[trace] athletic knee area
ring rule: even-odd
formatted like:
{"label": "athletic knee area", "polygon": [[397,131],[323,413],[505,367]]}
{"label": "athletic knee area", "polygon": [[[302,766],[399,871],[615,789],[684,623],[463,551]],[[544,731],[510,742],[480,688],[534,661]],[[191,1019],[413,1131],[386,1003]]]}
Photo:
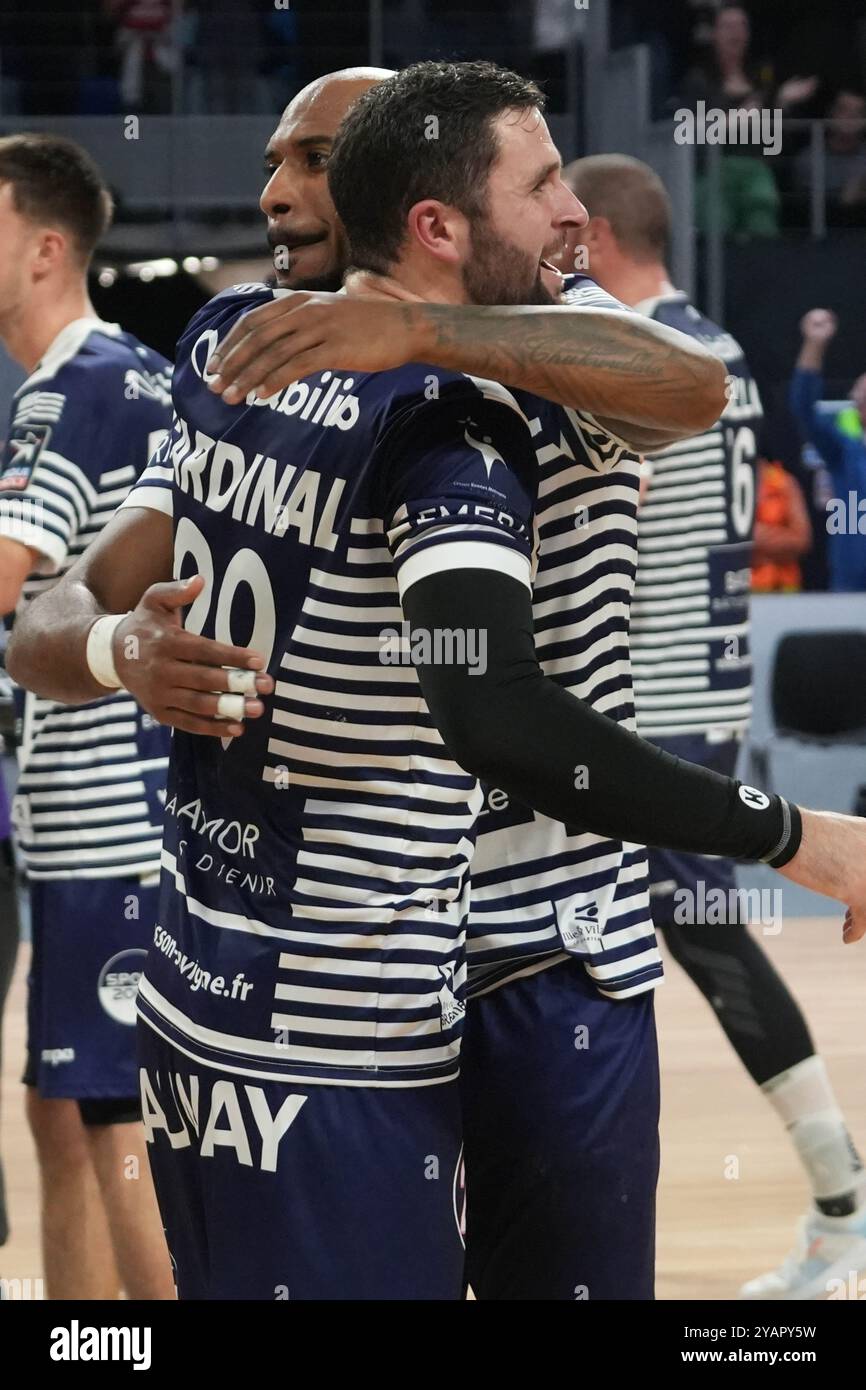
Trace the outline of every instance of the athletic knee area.
{"label": "athletic knee area", "polygon": [[90,1157],[77,1100],[63,1098],[47,1098],[40,1095],[34,1085],[28,1085],[26,1089],[26,1112],[29,1126],[43,1170],[53,1162],[59,1162],[67,1168],[79,1163],[89,1163]]}
{"label": "athletic knee area", "polygon": [[656,927],[673,959],[685,969],[699,963],[711,965],[713,956],[721,957],[725,956],[745,960],[754,953],[764,954],[742,923],[699,923],[677,924],[671,922],[655,923]]}
{"label": "athletic knee area", "polygon": [[716,1012],[720,1024],[755,1082],[760,1085],[814,1053],[814,1044],[800,1007],[765,951],[743,924],[700,925],[668,925],[658,928],[670,953]]}

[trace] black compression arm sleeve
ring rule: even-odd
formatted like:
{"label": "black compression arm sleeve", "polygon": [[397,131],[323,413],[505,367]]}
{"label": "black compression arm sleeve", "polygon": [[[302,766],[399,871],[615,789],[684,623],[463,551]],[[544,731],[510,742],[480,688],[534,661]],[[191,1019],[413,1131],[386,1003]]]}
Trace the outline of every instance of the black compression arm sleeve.
{"label": "black compression arm sleeve", "polygon": [[[475,633],[478,645],[465,648],[480,655],[474,666],[431,663],[417,666],[421,686],[434,722],[451,754],[462,767],[548,817],[613,839],[784,866],[800,847],[801,823],[797,808],[778,797],[740,791],[742,784],[656,748],[566,691],[543,674],[535,654],[531,597],[524,584],[495,571],[464,569],[428,576],[410,585],[402,604],[413,633]],[[423,655],[424,644],[413,640],[413,650]]]}

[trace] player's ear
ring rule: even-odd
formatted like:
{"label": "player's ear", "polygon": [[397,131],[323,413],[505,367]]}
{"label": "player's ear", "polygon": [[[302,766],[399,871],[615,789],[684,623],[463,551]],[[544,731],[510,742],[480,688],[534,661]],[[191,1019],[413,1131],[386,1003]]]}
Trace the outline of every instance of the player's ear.
{"label": "player's ear", "polygon": [[466,216],[454,208],[435,199],[424,199],[415,204],[410,210],[407,217],[407,229],[409,237],[427,253],[439,261],[454,265],[460,264],[468,253],[471,245],[469,226]]}
{"label": "player's ear", "polygon": [[602,216],[593,216],[589,221],[584,231],[584,240],[591,253],[595,251],[602,254],[610,248],[613,237],[611,225],[608,219]]}
{"label": "player's ear", "polygon": [[43,228],[39,230],[33,253],[32,264],[35,276],[40,279],[57,268],[70,255],[70,246],[68,238],[59,230],[52,228]]}

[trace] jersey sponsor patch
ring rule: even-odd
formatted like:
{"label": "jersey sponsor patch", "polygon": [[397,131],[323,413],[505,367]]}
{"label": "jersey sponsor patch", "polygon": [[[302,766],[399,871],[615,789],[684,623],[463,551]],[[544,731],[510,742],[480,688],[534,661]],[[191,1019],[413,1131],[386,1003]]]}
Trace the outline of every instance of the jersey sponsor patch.
{"label": "jersey sponsor patch", "polygon": [[0,474],[0,491],[20,491],[27,487],[31,476],[41,454],[50,440],[52,428],[49,424],[16,425],[5,447]]}
{"label": "jersey sponsor patch", "polygon": [[580,893],[568,898],[554,903],[557,923],[563,944],[566,948],[585,947],[591,951],[601,949],[601,940],[604,929],[604,919],[601,917],[597,900],[586,893]]}

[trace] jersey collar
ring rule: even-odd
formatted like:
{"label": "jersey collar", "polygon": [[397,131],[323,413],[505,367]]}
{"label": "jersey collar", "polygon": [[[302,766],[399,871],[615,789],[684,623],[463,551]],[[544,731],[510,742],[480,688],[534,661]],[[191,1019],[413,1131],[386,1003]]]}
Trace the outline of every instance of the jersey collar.
{"label": "jersey collar", "polygon": [[682,291],[674,291],[669,293],[645,299],[633,306],[635,310],[647,316],[652,317],[659,306],[663,304],[682,304],[688,302],[688,295]]}
{"label": "jersey collar", "polygon": [[58,333],[45,352],[34,370],[18,389],[16,395],[31,387],[37,381],[51,378],[80,351],[84,343],[92,332],[97,331],[109,337],[118,337],[123,331],[119,324],[105,321],[94,315],[82,317],[71,321]]}

